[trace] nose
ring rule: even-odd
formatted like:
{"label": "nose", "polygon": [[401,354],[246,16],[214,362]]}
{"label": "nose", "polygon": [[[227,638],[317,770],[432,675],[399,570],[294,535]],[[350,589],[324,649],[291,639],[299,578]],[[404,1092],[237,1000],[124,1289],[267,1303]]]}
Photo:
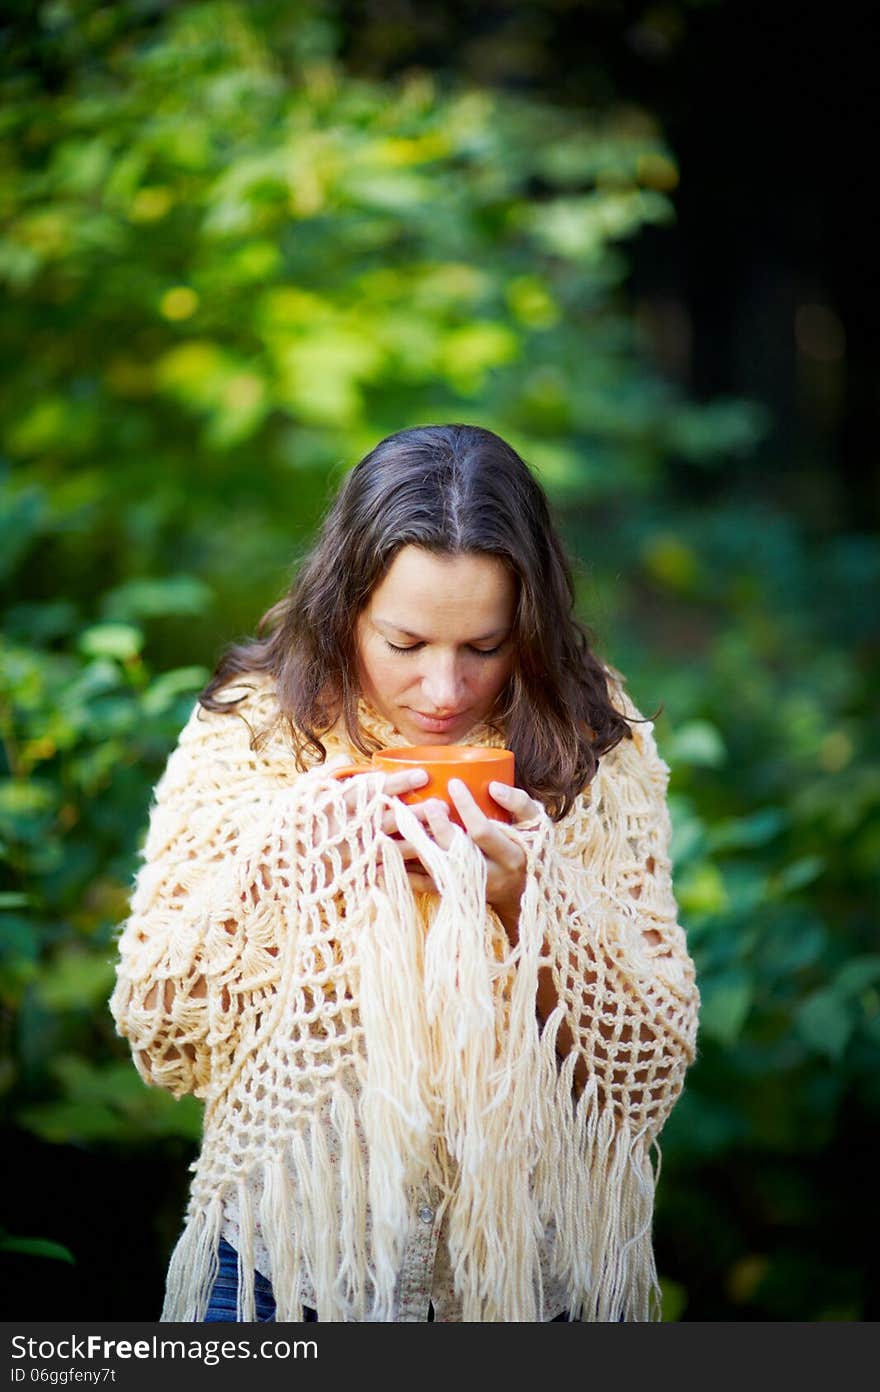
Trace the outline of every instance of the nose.
{"label": "nose", "polygon": [[432,714],[443,716],[458,711],[463,703],[464,689],[463,675],[455,654],[445,654],[436,651],[428,659],[422,673],[422,688],[424,699]]}

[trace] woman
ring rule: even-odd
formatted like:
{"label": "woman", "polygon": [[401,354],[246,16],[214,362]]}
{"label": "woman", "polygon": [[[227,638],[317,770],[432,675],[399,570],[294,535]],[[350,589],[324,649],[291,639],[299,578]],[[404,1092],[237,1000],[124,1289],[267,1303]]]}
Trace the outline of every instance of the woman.
{"label": "woman", "polygon": [[[694,1055],[698,998],[671,888],[666,780],[651,732],[572,616],[573,583],[542,492],[515,450],[487,430],[458,425],[405,430],[381,442],[348,476],[290,593],[265,616],[258,640],[231,648],[206,687],[160,782],[121,952],[112,1011],[146,1081],[206,1099],[204,1133],[185,1226],[170,1265],[163,1319],[478,1320],[649,1320],[660,1309],[650,1233],[655,1179],[649,1154]],[[491,786],[511,824],[485,818],[462,784],[449,787],[465,831],[453,825],[445,802],[406,807],[398,796],[426,781],[423,771],[335,779],[332,770],[388,745],[466,743],[512,747],[518,787]]]}

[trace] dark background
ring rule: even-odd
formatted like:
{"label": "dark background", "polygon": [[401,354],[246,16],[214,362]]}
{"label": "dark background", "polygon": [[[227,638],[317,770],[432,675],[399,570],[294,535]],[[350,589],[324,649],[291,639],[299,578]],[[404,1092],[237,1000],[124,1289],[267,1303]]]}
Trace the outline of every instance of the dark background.
{"label": "dark background", "polygon": [[[674,227],[643,232],[633,249],[631,286],[644,307],[662,366],[701,400],[727,394],[754,398],[772,406],[774,426],[761,447],[763,462],[774,471],[770,489],[809,512],[817,526],[877,527],[880,504],[876,441],[880,423],[875,231],[869,211],[878,181],[871,136],[877,119],[876,16],[869,5],[811,6],[783,0],[773,4],[696,0],[692,3],[627,3],[623,0],[542,0],[539,4],[362,2],[345,5],[345,54],[354,71],[384,76],[416,65],[592,109],[632,102],[656,114],[681,169]],[[798,311],[807,305],[824,311],[799,322]]]}

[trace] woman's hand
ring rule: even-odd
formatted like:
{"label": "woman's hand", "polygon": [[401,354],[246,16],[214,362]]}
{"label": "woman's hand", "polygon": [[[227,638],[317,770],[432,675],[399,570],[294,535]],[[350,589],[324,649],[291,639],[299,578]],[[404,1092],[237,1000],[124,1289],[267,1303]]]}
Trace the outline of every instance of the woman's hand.
{"label": "woman's hand", "polygon": [[[412,768],[384,775],[382,787],[385,794],[392,797],[398,797],[424,786],[429,777],[425,769]],[[341,784],[346,812],[349,817],[356,813],[358,797],[357,777],[351,777],[343,780]],[[325,764],[326,771],[333,773],[334,767],[344,763],[344,756],[336,756]],[[346,869],[350,858],[345,840],[336,848],[341,854]],[[388,814],[386,812],[383,829],[393,835],[396,830],[396,824],[390,827]],[[339,828],[333,828],[334,835]]]}
{"label": "woman's hand", "polygon": [[[501,919],[512,943],[517,941],[520,902],[526,880],[526,856],[518,842],[506,832],[505,824],[486,817],[462,780],[454,779],[449,782],[449,793],[466,832],[484,855],[487,870],[486,899]],[[447,851],[452,843],[454,825],[446,804],[437,798],[410,807],[440,848]],[[492,797],[508,813],[515,824],[527,822],[542,813],[542,806],[521,789],[493,781],[489,788]],[[414,847],[403,839],[398,845],[407,864],[407,872],[413,889],[425,892],[436,892],[434,881],[421,862]],[[388,812],[384,829],[391,835],[397,830],[393,812]]]}

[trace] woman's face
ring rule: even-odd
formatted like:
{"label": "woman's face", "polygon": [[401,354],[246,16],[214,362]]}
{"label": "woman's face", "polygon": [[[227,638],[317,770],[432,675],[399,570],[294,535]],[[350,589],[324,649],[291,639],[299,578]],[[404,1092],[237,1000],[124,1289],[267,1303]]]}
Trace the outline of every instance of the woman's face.
{"label": "woman's face", "polygon": [[491,712],[513,668],[512,633],[516,600],[516,580],[497,557],[481,554],[439,555],[411,545],[401,548],[357,619],[356,638],[361,690],[377,712],[394,725],[410,744],[454,744]]}

